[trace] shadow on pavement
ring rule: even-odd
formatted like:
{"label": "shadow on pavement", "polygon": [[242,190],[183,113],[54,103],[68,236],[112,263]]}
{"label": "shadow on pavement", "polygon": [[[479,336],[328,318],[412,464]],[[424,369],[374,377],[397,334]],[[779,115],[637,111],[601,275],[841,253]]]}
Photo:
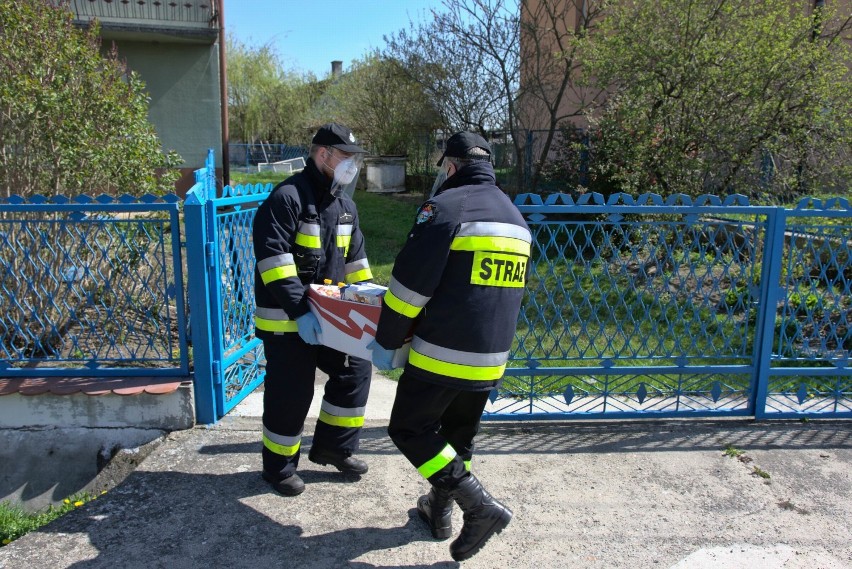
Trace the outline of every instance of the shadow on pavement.
{"label": "shadow on pavement", "polygon": [[[339,520],[340,529],[323,534],[306,536],[298,525],[282,525],[258,509],[270,495],[268,487],[254,471],[220,475],[209,475],[163,472],[137,472],[128,477],[123,486],[42,528],[40,534],[86,533],[89,543],[99,552],[95,558],[76,561],[65,566],[79,569],[163,567],[201,568],[214,567],[285,567],[318,569],[342,567],[371,568],[380,566],[353,561],[365,553],[396,548],[412,542],[430,539],[413,511],[399,513],[400,525],[392,528],[370,527],[346,528],[354,523],[346,519]],[[311,501],[274,498],[276,513],[288,518],[298,517],[297,509],[312,507]],[[304,471],[305,479],[313,483],[343,480],[333,472]],[[449,561],[435,564],[407,566],[414,568],[458,567],[457,563]]]}
{"label": "shadow on pavement", "polygon": [[[698,422],[694,420],[680,422],[666,421],[575,423],[507,423],[485,422],[477,439],[477,453],[501,454],[636,452],[699,451],[722,449],[729,445],[738,448],[756,450],[783,449],[787,450],[822,449],[852,449],[852,422],[812,422],[758,423],[743,420]],[[399,452],[387,436],[387,427],[370,427],[363,430],[360,453],[371,455],[395,455]],[[242,443],[204,446],[198,452],[202,454],[260,453],[260,441],[256,443]],[[311,443],[311,437],[304,437],[303,444],[307,449]]]}
{"label": "shadow on pavement", "polygon": [[852,422],[803,423],[799,422],[771,423],[758,423],[751,421],[712,421],[698,422],[690,421],[579,423],[498,424],[493,422],[485,424],[478,440],[477,451],[491,454],[542,453],[590,453],[607,452],[611,453],[687,451],[701,451],[722,449],[729,445],[737,448],[755,450],[783,449],[787,450],[822,449],[852,449]]}

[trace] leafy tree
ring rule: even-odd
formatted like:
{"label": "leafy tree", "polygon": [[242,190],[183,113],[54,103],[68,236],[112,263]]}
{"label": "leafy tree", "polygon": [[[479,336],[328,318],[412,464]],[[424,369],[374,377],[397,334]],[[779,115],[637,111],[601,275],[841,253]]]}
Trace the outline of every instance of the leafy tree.
{"label": "leafy tree", "polygon": [[400,72],[419,84],[432,100],[440,117],[442,128],[450,132],[468,130],[487,135],[489,131],[504,127],[506,120],[505,96],[494,75],[482,72],[482,63],[478,53],[472,54],[463,50],[445,24],[445,18],[434,11],[427,22],[410,22],[409,27],[387,37],[383,56],[399,65]]}
{"label": "leafy tree", "polygon": [[283,142],[291,145],[307,147],[316,129],[311,119],[315,107],[320,104],[321,99],[328,86],[328,81],[316,81],[314,77],[310,75],[305,76],[294,72],[286,72],[282,77],[281,82],[277,85],[267,106],[267,121],[268,131],[267,140]]}
{"label": "leafy tree", "polygon": [[162,153],[156,132],[147,119],[148,101],[143,82],[120,62],[114,49],[105,58],[101,55],[97,27],[82,31],[74,27],[70,11],[52,6],[48,0],[0,0],[0,116],[0,191],[5,197],[12,194],[102,192],[164,193],[172,190],[178,172],[168,169],[181,163],[174,152]]}
{"label": "leafy tree", "polygon": [[228,86],[229,112],[229,129],[233,139],[245,142],[262,141],[281,142],[305,147],[309,142],[313,125],[311,118],[314,108],[318,105],[325,90],[328,86],[328,81],[317,81],[313,75],[286,70],[274,48],[269,44],[258,47],[247,46],[230,36],[228,40],[229,76]]}
{"label": "leafy tree", "polygon": [[[604,6],[604,0],[543,0],[514,2],[510,0],[444,0],[442,10],[432,10],[426,22],[416,23],[386,39],[386,54],[400,61],[409,76],[421,84],[435,102],[447,131],[474,130],[486,136],[495,131],[508,131],[514,154],[518,189],[528,184],[531,190],[538,186],[545,163],[550,159],[561,130],[574,120],[583,118],[586,107],[601,94],[599,90],[581,89],[577,82],[581,65],[579,48],[582,40],[593,28]],[[527,132],[531,129],[543,131],[531,148],[527,148]],[[526,160],[530,160],[531,181],[525,180]]]}
{"label": "leafy tree", "polygon": [[329,86],[323,105],[315,110],[317,118],[332,119],[346,124],[362,137],[373,152],[380,154],[403,155],[419,142],[419,135],[432,129],[438,125],[437,114],[424,90],[400,71],[400,65],[382,58],[378,53],[372,53],[354,62],[351,70]]}
{"label": "leafy tree", "polygon": [[598,33],[588,37],[586,74],[611,90],[607,102],[589,114],[595,133],[594,148],[598,172],[609,176],[629,191],[682,192],[688,194],[737,192],[785,200],[815,188],[844,193],[851,171],[849,151],[852,146],[852,87],[849,80],[850,45],[841,37],[849,30],[850,18],[820,7],[814,15],[792,7],[789,0],[738,1],[724,0],[622,0],[611,3]]}

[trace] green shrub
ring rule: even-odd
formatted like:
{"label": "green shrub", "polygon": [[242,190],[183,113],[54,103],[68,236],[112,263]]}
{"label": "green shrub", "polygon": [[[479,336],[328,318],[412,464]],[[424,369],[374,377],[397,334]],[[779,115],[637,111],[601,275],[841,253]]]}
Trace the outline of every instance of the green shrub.
{"label": "green shrub", "polygon": [[137,195],[147,193],[162,194],[172,191],[178,172],[172,169],[181,159],[173,152],[163,153],[156,132],[147,119],[149,100],[142,80],[122,64],[114,50],[104,57],[101,53],[97,25],[83,31],[74,26],[71,12],[65,7],[55,7],[47,0],[0,0],[0,113],[0,131],[3,137],[0,155],[0,195],[130,193]]}

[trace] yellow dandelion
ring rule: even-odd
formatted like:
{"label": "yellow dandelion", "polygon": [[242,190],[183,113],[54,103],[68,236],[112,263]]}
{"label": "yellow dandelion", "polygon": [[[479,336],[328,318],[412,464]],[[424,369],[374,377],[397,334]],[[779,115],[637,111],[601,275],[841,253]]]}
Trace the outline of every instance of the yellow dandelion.
{"label": "yellow dandelion", "polygon": [[83,501],[79,500],[77,501],[75,501],[74,504],[75,507],[79,507],[83,505],[84,503]]}
{"label": "yellow dandelion", "polygon": [[106,494],[107,492],[107,490],[102,490],[101,495]]}
{"label": "yellow dandelion", "polygon": [[67,498],[63,500],[63,503],[68,504],[70,504],[70,500],[71,499]]}

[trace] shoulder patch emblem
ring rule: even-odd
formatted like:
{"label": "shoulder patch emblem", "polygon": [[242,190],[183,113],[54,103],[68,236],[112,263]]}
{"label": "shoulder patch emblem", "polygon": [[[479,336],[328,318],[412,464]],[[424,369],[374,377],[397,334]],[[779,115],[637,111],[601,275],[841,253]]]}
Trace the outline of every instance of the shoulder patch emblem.
{"label": "shoulder patch emblem", "polygon": [[425,203],[421,208],[418,213],[416,217],[416,224],[422,224],[431,222],[437,214],[437,207],[432,203]]}

